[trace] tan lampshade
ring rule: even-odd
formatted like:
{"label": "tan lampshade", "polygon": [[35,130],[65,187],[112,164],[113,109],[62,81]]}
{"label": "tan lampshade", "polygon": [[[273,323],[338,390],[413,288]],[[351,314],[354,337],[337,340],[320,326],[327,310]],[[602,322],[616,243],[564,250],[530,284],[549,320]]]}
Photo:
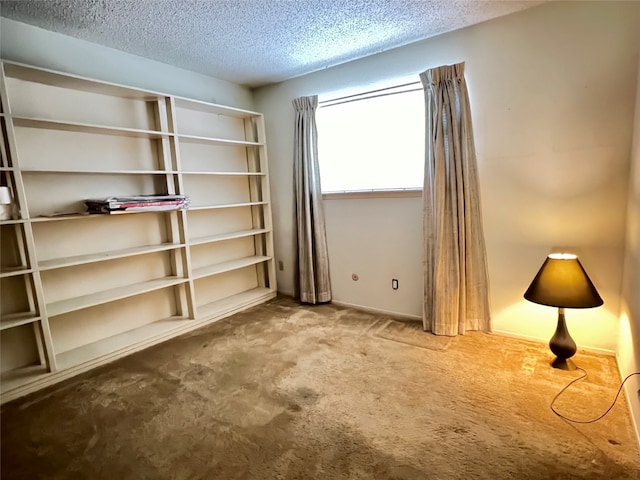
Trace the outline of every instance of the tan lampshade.
{"label": "tan lampshade", "polygon": [[551,254],[547,258],[525,293],[524,298],[535,303],[554,307],[573,308],[587,308],[599,306],[604,303],[590,279],[576,256],[571,254]]}

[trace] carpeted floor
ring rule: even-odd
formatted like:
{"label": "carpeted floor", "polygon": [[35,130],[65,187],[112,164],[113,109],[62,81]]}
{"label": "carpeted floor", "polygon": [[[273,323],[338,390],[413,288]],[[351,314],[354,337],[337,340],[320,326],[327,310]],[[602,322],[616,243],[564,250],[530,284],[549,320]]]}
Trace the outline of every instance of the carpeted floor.
{"label": "carpeted floor", "polygon": [[[278,299],[2,407],[1,422],[1,479],[292,479],[608,479],[640,479],[640,456],[623,397],[602,421],[586,425],[567,424],[549,410],[550,400],[578,373],[550,369],[547,346],[477,332],[449,339],[424,333],[416,325],[394,322],[391,318],[328,305],[304,308],[286,297]],[[613,358],[578,352],[575,362],[589,371],[588,378],[572,387],[557,403],[559,411],[583,419],[600,415],[612,401],[620,381]]]}

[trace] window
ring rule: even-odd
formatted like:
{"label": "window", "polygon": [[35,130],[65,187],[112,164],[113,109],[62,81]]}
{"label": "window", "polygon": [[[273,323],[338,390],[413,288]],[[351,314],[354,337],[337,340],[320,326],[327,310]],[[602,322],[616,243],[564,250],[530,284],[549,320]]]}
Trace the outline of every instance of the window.
{"label": "window", "polygon": [[424,94],[419,84],[414,83],[353,96],[340,98],[330,101],[323,101],[317,111],[319,162],[323,192],[340,192],[403,189],[421,189],[423,185],[424,167],[424,139],[425,131]]}

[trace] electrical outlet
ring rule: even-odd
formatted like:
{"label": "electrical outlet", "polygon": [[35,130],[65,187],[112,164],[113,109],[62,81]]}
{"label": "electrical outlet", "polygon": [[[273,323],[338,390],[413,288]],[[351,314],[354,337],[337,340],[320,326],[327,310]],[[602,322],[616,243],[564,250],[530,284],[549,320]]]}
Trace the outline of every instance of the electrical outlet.
{"label": "electrical outlet", "polygon": [[278,269],[281,271],[285,270],[284,269],[284,264],[282,260],[279,260],[278,263]]}

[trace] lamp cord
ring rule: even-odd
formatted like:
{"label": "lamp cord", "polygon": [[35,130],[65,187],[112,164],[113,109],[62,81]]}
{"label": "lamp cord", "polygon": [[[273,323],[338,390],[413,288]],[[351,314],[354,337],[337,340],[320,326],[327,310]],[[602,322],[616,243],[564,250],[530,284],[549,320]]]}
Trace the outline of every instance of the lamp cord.
{"label": "lamp cord", "polygon": [[613,408],[619,396],[626,381],[633,376],[640,375],[640,372],[635,372],[628,375],[622,382],[617,392],[613,401],[606,411],[596,418],[591,420],[578,420],[572,419],[561,414],[554,408],[554,404],[559,397],[573,384],[587,377],[588,374],[586,370],[580,367],[576,367],[576,369],[582,371],[583,375],[573,380],[568,384],[555,396],[551,402],[550,407],[553,413],[564,420],[574,423],[583,424],[588,424],[596,422],[606,416]]}

